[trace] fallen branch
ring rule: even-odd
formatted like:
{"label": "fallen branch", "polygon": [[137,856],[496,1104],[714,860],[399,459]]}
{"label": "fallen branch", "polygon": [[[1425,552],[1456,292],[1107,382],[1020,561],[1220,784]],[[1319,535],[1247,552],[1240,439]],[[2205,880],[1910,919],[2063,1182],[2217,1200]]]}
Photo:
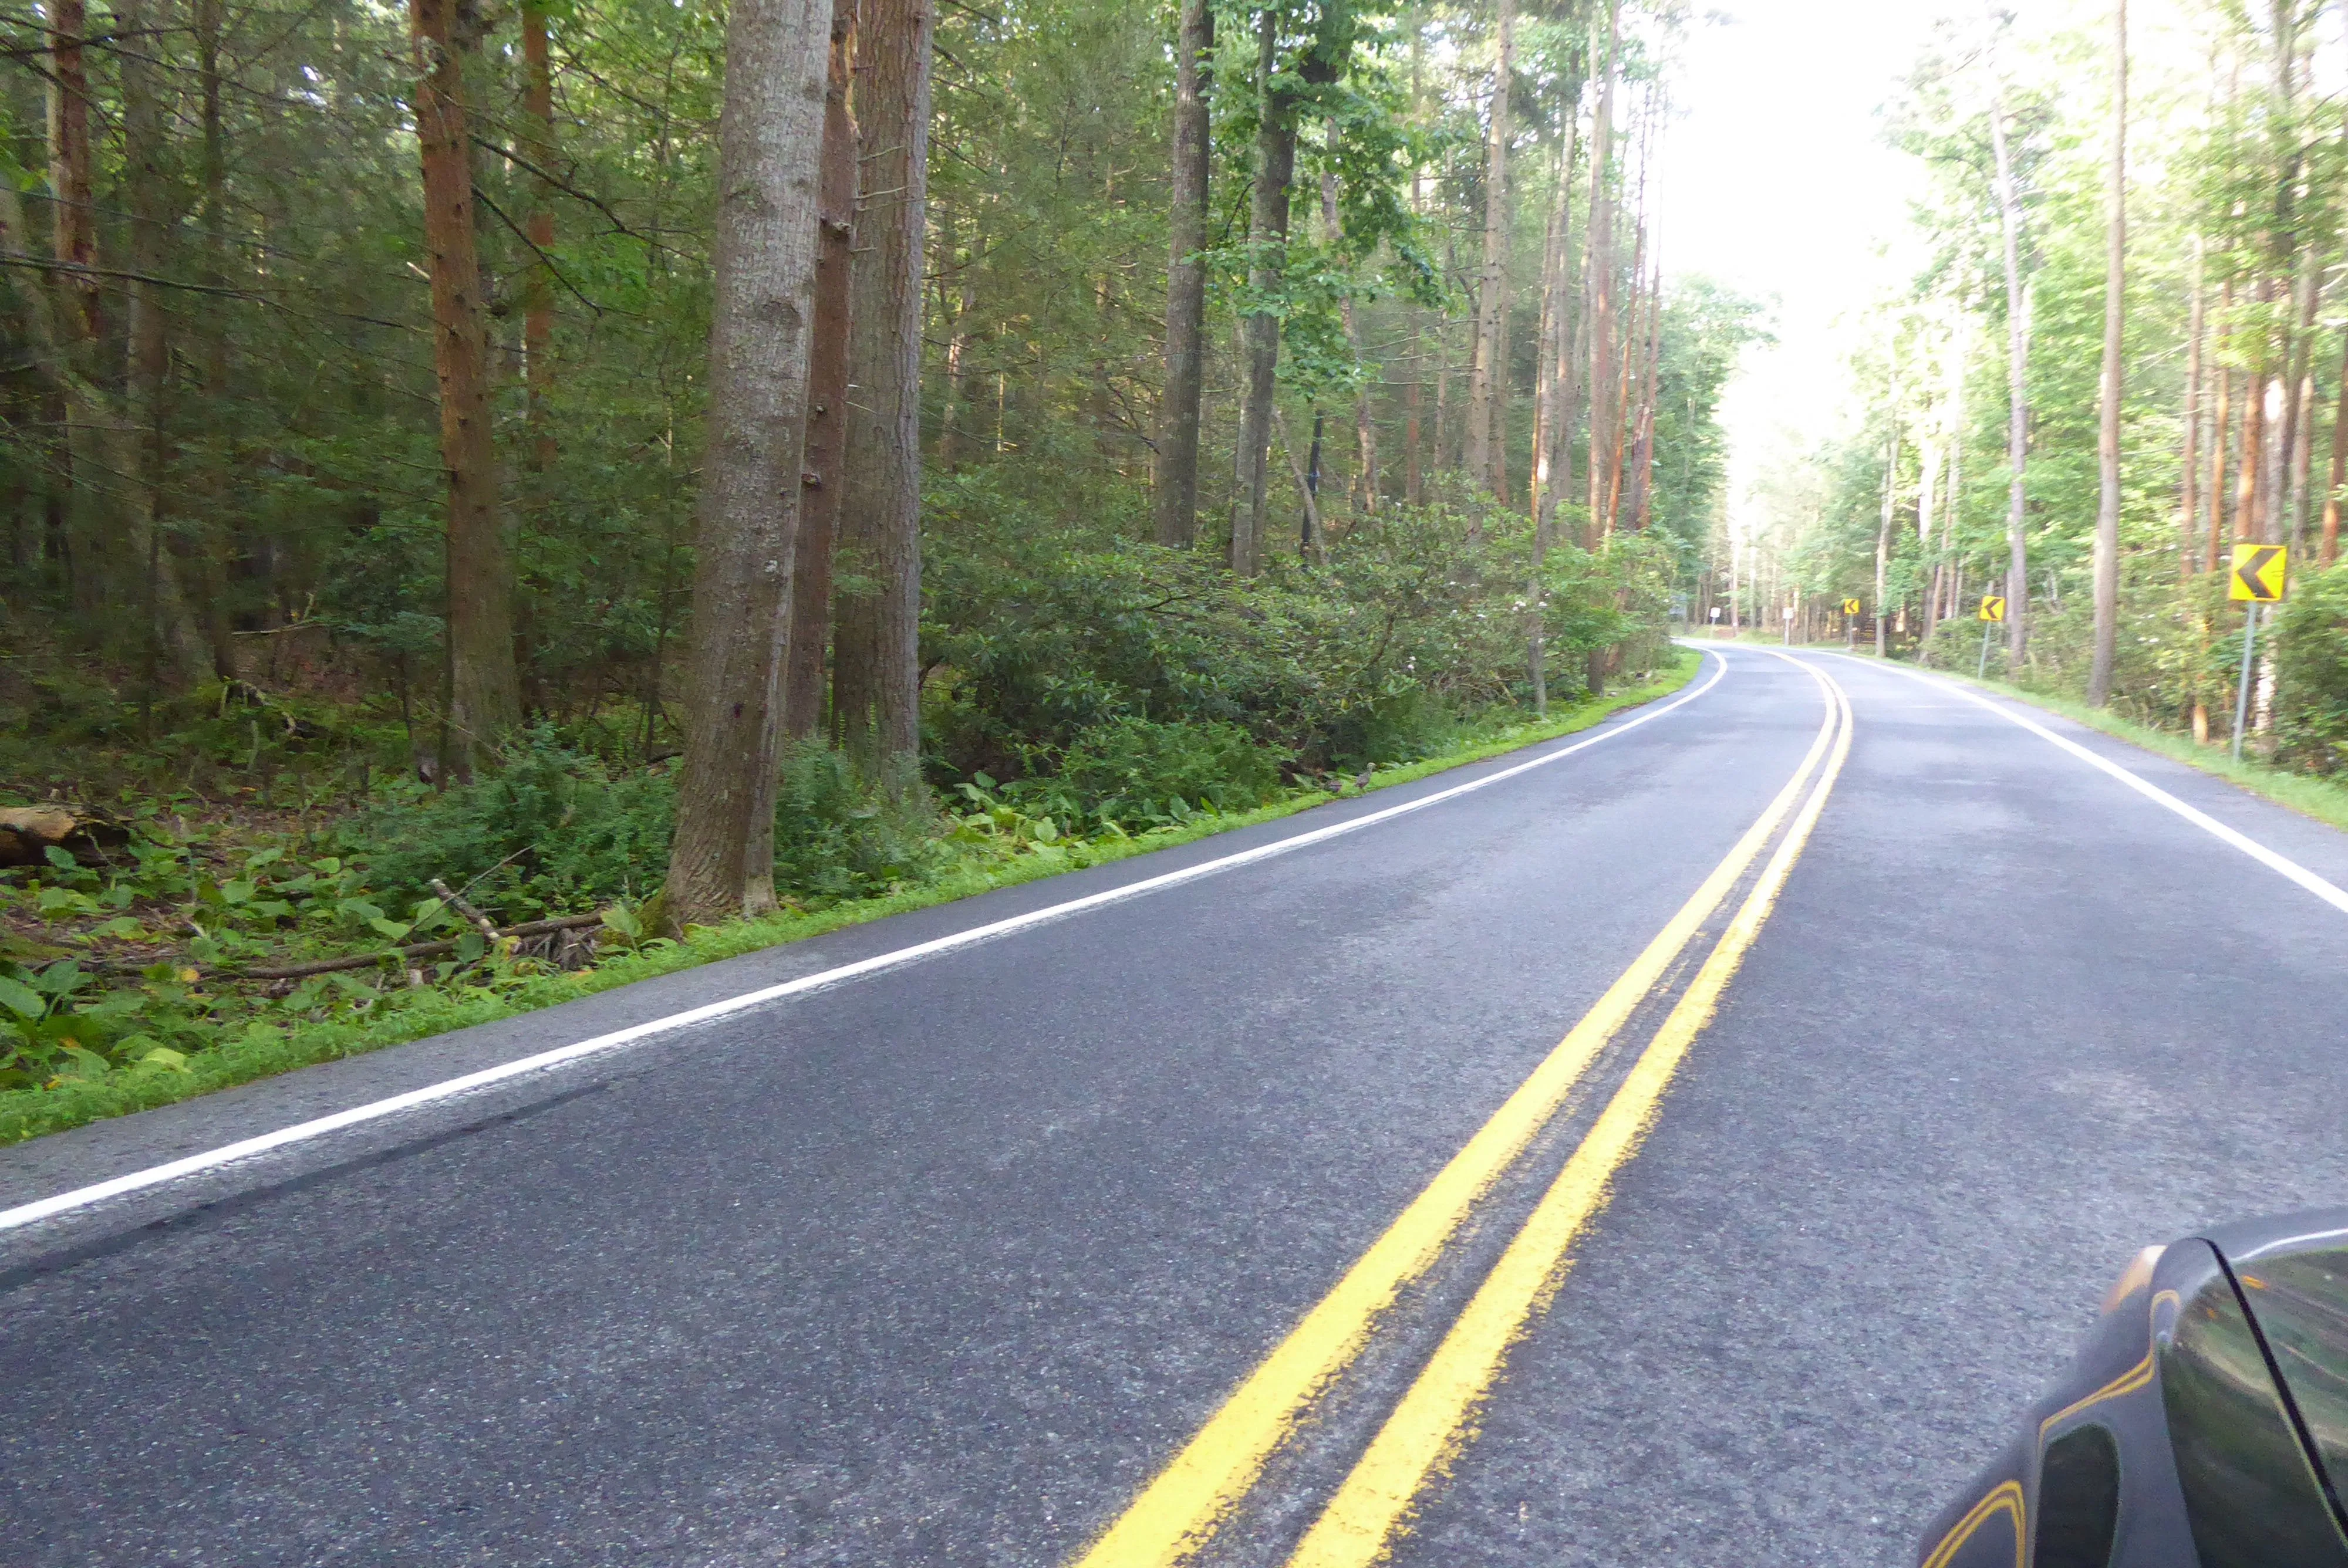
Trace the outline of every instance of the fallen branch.
{"label": "fallen branch", "polygon": [[[440,940],[377,950],[374,952],[284,966],[215,970],[211,977],[216,980],[275,980],[302,979],[320,974],[377,966],[394,958],[405,960],[442,957],[457,950],[457,940]],[[524,923],[504,930],[503,936],[526,938],[602,925],[601,912]]]}

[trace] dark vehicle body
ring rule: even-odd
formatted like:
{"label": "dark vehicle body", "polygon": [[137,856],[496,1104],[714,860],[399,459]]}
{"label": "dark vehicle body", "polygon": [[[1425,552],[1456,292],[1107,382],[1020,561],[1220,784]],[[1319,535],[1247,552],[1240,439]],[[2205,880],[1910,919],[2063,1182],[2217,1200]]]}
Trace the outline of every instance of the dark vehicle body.
{"label": "dark vehicle body", "polygon": [[2011,1447],[1925,1532],[1920,1563],[1936,1568],[2348,1568],[2348,1512],[2342,1506],[2348,1473],[2348,1208],[2302,1213],[2226,1225],[2142,1253],[2116,1284],[2070,1370],[2032,1410]]}

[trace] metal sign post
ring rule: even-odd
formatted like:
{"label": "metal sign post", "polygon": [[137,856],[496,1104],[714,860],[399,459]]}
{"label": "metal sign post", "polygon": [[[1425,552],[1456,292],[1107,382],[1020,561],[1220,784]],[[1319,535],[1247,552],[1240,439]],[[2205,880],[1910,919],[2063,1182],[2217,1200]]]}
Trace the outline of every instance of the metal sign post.
{"label": "metal sign post", "polygon": [[2239,679],[2230,748],[2232,762],[2240,763],[2253,665],[2253,654],[2259,619],[2259,603],[2253,600],[2247,606],[2244,647]]}
{"label": "metal sign post", "polygon": [[1847,649],[1855,650],[1858,620],[1862,609],[1861,601],[1855,598],[1846,598],[1843,601],[1843,611],[1846,622]]}
{"label": "metal sign post", "polygon": [[1788,606],[1783,610],[1784,631],[1784,645],[1791,647],[1791,634],[1796,615],[1794,607]]}
{"label": "metal sign post", "polygon": [[2230,746],[2232,761],[2240,763],[2254,662],[2254,650],[2261,604],[2279,602],[2285,595],[2288,578],[2288,549],[2285,546],[2239,544],[2232,547],[2229,584],[2229,600],[2246,603],[2246,627]]}

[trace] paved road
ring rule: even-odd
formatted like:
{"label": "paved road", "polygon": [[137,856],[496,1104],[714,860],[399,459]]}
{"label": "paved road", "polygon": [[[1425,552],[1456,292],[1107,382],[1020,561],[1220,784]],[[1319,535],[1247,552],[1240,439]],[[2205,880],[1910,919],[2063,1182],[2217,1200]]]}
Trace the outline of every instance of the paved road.
{"label": "paved road", "polygon": [[[1704,695],[1565,758],[1346,835],[112,1201],[0,1235],[0,1554],[12,1563],[1066,1564],[1082,1557],[1166,1471],[1228,1441],[1226,1397],[1312,1337],[1361,1261],[1725,862],[1725,894],[1604,1046],[1356,1338],[1192,1539],[1200,1563],[1282,1563],[1403,1417],[1554,1199],[1717,963],[1728,917],[1783,886],[1599,1211],[1571,1230],[1569,1267],[1391,1545],[1397,1563],[1892,1563],[2061,1359],[2110,1276],[2137,1246],[2239,1213],[2348,1199],[2338,978],[2348,966],[2348,914],[1990,708],[1871,663],[1733,649]],[[828,938],[0,1154],[3,1206],[455,1073],[1434,794],[1521,757],[1179,850]],[[2348,886],[2348,838],[2142,753],[2043,721],[2326,879]],[[1814,829],[1772,839],[1739,844],[1777,802],[1821,801]],[[1849,692],[1849,756],[1836,768],[1825,673]]]}

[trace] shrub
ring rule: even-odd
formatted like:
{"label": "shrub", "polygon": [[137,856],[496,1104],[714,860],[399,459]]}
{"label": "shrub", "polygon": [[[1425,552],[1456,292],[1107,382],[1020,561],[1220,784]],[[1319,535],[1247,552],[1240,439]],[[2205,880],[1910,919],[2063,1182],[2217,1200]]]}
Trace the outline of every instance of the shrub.
{"label": "shrub", "polygon": [[2274,644],[2278,701],[2276,718],[2279,761],[2307,772],[2328,775],[2348,767],[2348,563],[2320,571],[2298,574],[2276,627]]}
{"label": "shrub", "polygon": [[[666,773],[622,771],[559,744],[550,730],[539,728],[510,745],[496,774],[436,794],[404,785],[401,798],[367,814],[345,834],[348,852],[366,860],[375,891],[396,901],[425,897],[435,876],[511,921],[645,897],[664,879],[674,824],[675,780]],[[787,750],[778,790],[776,845],[777,891],[803,897],[842,898],[881,890],[919,872],[931,853],[936,814],[919,798],[897,803],[858,782],[843,757],[819,746]]]}
{"label": "shrub", "polygon": [[1238,725],[1216,722],[1159,723],[1127,717],[1086,729],[1058,760],[1053,774],[1022,794],[1043,811],[1068,824],[1091,825],[1110,819],[1128,827],[1179,820],[1190,808],[1242,811],[1269,802],[1280,790],[1284,753],[1257,743]]}

